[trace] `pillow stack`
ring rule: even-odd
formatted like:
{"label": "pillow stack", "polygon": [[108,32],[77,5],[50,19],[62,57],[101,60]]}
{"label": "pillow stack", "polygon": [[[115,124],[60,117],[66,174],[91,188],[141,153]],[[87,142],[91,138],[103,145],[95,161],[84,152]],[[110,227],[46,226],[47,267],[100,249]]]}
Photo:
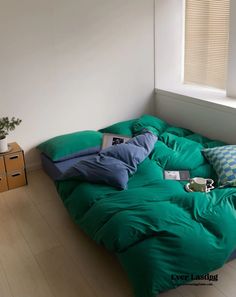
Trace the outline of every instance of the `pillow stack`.
{"label": "pillow stack", "polygon": [[102,143],[103,136],[102,132],[86,130],[88,131],[82,131],[69,134],[61,135],[50,139],[44,142],[37,146],[40,151],[54,162],[58,162],[63,161],[77,157],[97,153],[100,151]]}

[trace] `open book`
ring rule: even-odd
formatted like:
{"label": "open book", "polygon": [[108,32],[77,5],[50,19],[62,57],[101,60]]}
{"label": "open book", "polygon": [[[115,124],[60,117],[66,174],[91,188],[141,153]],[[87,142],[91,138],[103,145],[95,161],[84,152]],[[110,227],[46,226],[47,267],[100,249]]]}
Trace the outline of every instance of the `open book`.
{"label": "open book", "polygon": [[104,133],[103,138],[102,149],[106,148],[113,145],[121,144],[126,142],[131,139],[130,138],[126,136],[116,134]]}
{"label": "open book", "polygon": [[170,180],[189,180],[190,178],[190,172],[187,170],[175,171],[169,170],[165,170],[164,173],[164,178]]}

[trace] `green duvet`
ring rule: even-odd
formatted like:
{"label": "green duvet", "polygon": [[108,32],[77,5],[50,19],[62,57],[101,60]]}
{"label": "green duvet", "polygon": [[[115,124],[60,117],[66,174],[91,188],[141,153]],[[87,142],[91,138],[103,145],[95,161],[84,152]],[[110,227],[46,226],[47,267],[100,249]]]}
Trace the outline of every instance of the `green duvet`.
{"label": "green duvet", "polygon": [[126,133],[129,128],[132,135],[140,133],[143,128],[151,127],[157,131],[159,139],[151,155],[139,166],[136,174],[130,178],[127,190],[121,191],[103,184],[93,184],[75,181],[65,181],[57,183],[57,188],[65,205],[75,222],[95,241],[116,254],[121,264],[127,273],[133,286],[136,297],[151,297],[189,281],[193,278],[208,273],[222,266],[236,247],[236,188],[215,189],[209,193],[189,193],[184,190],[184,182],[163,180],[163,169],[176,170],[190,169],[191,177],[200,176],[217,180],[213,169],[204,158],[201,152],[203,148],[223,145],[222,143],[205,138],[188,130],[174,127],[157,118],[146,115],[127,124],[121,123]]}

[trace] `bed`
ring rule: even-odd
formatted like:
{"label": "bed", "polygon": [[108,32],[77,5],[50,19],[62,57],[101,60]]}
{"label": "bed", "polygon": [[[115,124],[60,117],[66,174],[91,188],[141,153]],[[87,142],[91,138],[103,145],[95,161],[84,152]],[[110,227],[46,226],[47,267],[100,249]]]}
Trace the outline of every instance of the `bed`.
{"label": "bed", "polygon": [[133,286],[135,297],[151,297],[189,281],[191,279],[173,276],[193,275],[197,276],[205,274],[219,268],[226,262],[236,257],[236,189],[232,187],[215,189],[209,193],[189,193],[184,190],[185,181],[163,180],[163,170],[189,170],[191,177],[200,176],[217,180],[216,172],[204,157],[201,150],[207,148],[221,146],[222,142],[211,140],[189,130],[172,126],[160,119],[149,115],[145,115],[138,119],[119,123],[101,130],[101,132],[107,132],[131,136],[139,133],[144,128],[151,128],[156,130],[159,138],[154,149],[148,158],[138,166],[137,172],[130,178],[127,190],[120,190],[105,184],[96,184],[74,180],[66,180],[58,181],[58,177],[62,174],[82,157],[76,157],[60,162],[54,162],[42,153],[42,163],[44,169],[55,182],[59,194],[72,219],[94,240],[116,255],[127,274]]}

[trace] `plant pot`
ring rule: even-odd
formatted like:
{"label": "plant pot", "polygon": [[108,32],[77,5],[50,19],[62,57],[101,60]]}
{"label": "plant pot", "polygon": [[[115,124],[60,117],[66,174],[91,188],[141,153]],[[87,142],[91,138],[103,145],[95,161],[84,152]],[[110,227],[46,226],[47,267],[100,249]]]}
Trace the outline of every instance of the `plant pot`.
{"label": "plant pot", "polygon": [[3,153],[8,151],[8,149],[7,138],[5,137],[3,138],[1,138],[0,141],[0,153]]}

